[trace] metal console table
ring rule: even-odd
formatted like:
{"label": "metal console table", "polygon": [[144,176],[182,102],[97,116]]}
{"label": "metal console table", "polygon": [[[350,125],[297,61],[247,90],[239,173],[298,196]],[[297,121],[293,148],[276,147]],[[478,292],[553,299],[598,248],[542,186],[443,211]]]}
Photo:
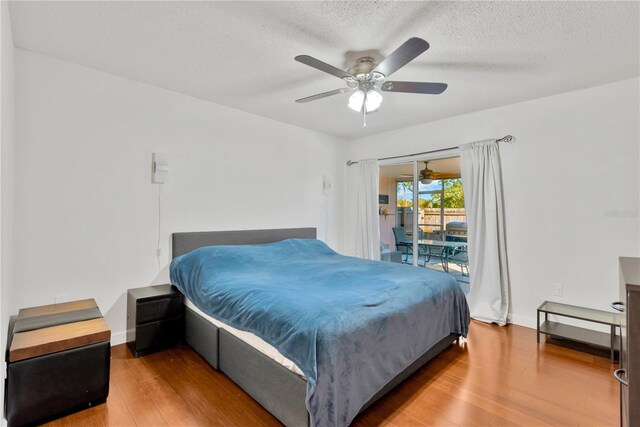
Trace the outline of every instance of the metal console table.
{"label": "metal console table", "polygon": [[[537,308],[537,342],[540,343],[540,334],[545,334],[552,337],[566,339],[582,343],[600,347],[609,348],[610,352],[610,359],[612,363],[615,361],[615,351],[620,350],[620,335],[616,332],[620,330],[620,324],[621,318],[619,313],[610,312],[565,304],[547,301]],[[610,326],[610,333],[596,331],[549,320],[549,314],[569,318],[578,319],[586,321]],[[540,322],[541,313],[544,313],[544,323]]]}

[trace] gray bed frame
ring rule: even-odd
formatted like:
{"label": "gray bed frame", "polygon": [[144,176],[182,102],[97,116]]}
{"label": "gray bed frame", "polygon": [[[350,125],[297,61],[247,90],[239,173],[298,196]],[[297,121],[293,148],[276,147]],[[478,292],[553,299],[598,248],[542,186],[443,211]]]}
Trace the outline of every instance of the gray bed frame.
{"label": "gray bed frame", "polygon": [[[306,396],[306,380],[224,330],[217,327],[186,306],[185,315],[185,341],[213,367],[223,372],[287,427],[309,426],[310,420],[305,404]],[[172,254],[173,258],[204,246],[235,245],[270,243],[290,238],[316,238],[316,228],[283,229],[199,232],[173,233],[172,238]],[[458,339],[459,335],[451,334],[437,343],[384,387],[362,408],[361,412],[366,409]]]}

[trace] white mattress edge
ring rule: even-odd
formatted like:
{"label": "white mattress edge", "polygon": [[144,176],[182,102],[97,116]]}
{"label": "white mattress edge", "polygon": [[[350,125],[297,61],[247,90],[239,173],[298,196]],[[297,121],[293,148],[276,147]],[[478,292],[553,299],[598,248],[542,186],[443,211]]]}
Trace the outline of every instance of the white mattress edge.
{"label": "white mattress edge", "polygon": [[201,310],[185,296],[184,298],[185,306],[187,307],[217,327],[225,330],[242,341],[254,348],[281,365],[305,379],[304,374],[296,364],[284,356],[275,348],[257,336],[250,332],[239,330],[230,326],[223,322],[213,318]]}

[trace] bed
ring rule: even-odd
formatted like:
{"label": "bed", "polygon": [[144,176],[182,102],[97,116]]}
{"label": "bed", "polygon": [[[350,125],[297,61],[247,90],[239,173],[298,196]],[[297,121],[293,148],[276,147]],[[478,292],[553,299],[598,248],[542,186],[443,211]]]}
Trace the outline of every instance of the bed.
{"label": "bed", "polygon": [[186,296],[186,341],[214,367],[225,373],[286,426],[346,426],[361,412],[467,332],[469,315],[464,295],[453,278],[445,274],[341,256],[316,239],[315,228],[184,233],[173,233],[172,281]]}

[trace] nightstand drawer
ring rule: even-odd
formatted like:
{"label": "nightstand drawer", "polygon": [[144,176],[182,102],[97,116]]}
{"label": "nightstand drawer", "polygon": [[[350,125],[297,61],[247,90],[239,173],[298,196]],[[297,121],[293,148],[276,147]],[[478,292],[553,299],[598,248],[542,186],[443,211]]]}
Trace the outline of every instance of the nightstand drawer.
{"label": "nightstand drawer", "polygon": [[151,348],[158,349],[164,347],[173,346],[179,344],[182,335],[183,323],[183,318],[174,318],[174,319],[158,321],[145,324],[137,327],[135,347],[139,351]]}
{"label": "nightstand drawer", "polygon": [[178,297],[172,297],[170,298],[163,298],[146,301],[139,301],[137,305],[137,310],[136,323],[139,324],[150,321],[180,316],[182,312],[182,300]]}
{"label": "nightstand drawer", "polygon": [[136,358],[154,351],[181,344],[184,334],[184,309],[182,293],[169,284],[130,289],[127,293],[127,344]]}

